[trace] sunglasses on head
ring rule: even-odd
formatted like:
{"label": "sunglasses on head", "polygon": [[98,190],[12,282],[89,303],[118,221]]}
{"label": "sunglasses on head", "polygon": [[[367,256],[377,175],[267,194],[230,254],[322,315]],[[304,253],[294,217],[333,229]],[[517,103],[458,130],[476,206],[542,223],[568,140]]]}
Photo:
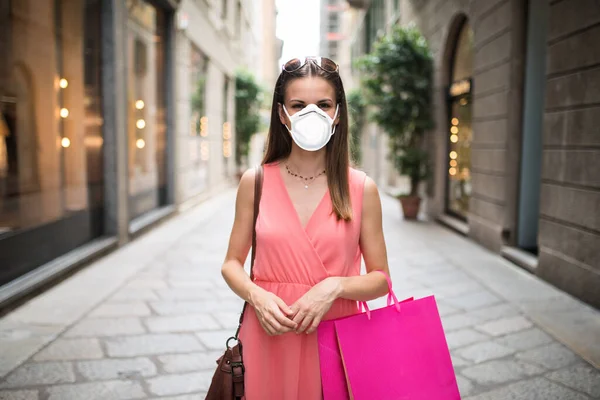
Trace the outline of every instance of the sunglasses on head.
{"label": "sunglasses on head", "polygon": [[339,71],[339,66],[332,60],[328,58],[324,57],[305,57],[301,58],[294,58],[287,62],[282,66],[282,70],[288,72],[292,72],[296,71],[304,66],[309,60],[320,68],[327,72],[333,73]]}

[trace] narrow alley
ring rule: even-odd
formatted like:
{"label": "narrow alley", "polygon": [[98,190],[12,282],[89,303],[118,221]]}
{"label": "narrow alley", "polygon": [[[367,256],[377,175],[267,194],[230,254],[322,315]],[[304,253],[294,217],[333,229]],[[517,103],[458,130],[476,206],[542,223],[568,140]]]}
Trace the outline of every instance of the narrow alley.
{"label": "narrow alley", "polygon": [[[195,400],[203,398],[225,340],[235,329],[241,303],[230,291],[220,276],[220,266],[226,250],[229,230],[232,224],[235,190],[229,190],[196,208],[175,217],[128,245],[103,258],[4,317],[0,322],[0,400],[154,399]],[[398,297],[436,295],[463,398],[474,400],[528,399],[559,400],[600,398],[600,372],[591,365],[600,363],[598,344],[600,313],[523,271],[479,246],[433,222],[412,223],[401,220],[399,205],[394,199],[382,194],[384,224],[392,276]],[[378,299],[372,306],[382,306],[385,299]]]}

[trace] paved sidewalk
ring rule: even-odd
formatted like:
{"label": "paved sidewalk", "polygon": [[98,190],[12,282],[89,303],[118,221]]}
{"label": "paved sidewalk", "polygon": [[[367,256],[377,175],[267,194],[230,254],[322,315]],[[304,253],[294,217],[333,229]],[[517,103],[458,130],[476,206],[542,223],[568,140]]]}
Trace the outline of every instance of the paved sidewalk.
{"label": "paved sidewalk", "polygon": [[[160,399],[183,400],[202,399],[225,340],[235,329],[241,303],[227,288],[219,274],[233,217],[235,191],[231,190],[169,221],[127,246],[109,255],[0,320],[0,399],[23,400]],[[600,398],[600,372],[593,365],[600,366],[600,313],[546,284],[466,239],[434,223],[412,223],[401,221],[398,202],[384,196],[384,222],[392,275],[398,297],[436,295],[464,400],[524,399],[529,400],[577,400]],[[385,299],[378,299],[372,306],[384,305]]]}

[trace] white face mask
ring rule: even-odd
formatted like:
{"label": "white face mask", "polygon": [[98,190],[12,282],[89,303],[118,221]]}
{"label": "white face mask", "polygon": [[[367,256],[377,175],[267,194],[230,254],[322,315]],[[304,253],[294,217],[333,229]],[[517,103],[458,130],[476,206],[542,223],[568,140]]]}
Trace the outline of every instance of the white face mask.
{"label": "white face mask", "polygon": [[290,116],[283,104],[283,109],[290,120],[292,129],[288,128],[295,143],[304,150],[309,151],[317,151],[324,147],[329,141],[335,130],[334,121],[337,116],[339,104],[336,107],[336,111],[333,119],[325,112],[314,104],[310,104],[292,116]]}

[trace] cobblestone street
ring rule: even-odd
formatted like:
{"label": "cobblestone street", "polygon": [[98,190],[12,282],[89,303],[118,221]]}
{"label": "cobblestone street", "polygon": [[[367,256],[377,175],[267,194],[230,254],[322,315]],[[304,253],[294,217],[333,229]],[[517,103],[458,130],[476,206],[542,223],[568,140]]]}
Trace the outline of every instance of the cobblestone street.
{"label": "cobblestone street", "polygon": [[[241,304],[221,279],[220,270],[232,221],[235,191],[229,190],[194,209],[177,216],[125,247],[110,254],[4,317],[0,322],[0,400],[154,399],[195,400],[203,398],[225,340],[235,329]],[[382,194],[385,230],[391,271],[398,297],[436,295],[463,398],[471,400],[580,400],[600,398],[600,371],[594,367],[599,361],[600,313],[539,280],[463,237],[432,222],[412,223],[402,221],[398,202]],[[385,299],[377,299],[372,306],[384,305]]]}

